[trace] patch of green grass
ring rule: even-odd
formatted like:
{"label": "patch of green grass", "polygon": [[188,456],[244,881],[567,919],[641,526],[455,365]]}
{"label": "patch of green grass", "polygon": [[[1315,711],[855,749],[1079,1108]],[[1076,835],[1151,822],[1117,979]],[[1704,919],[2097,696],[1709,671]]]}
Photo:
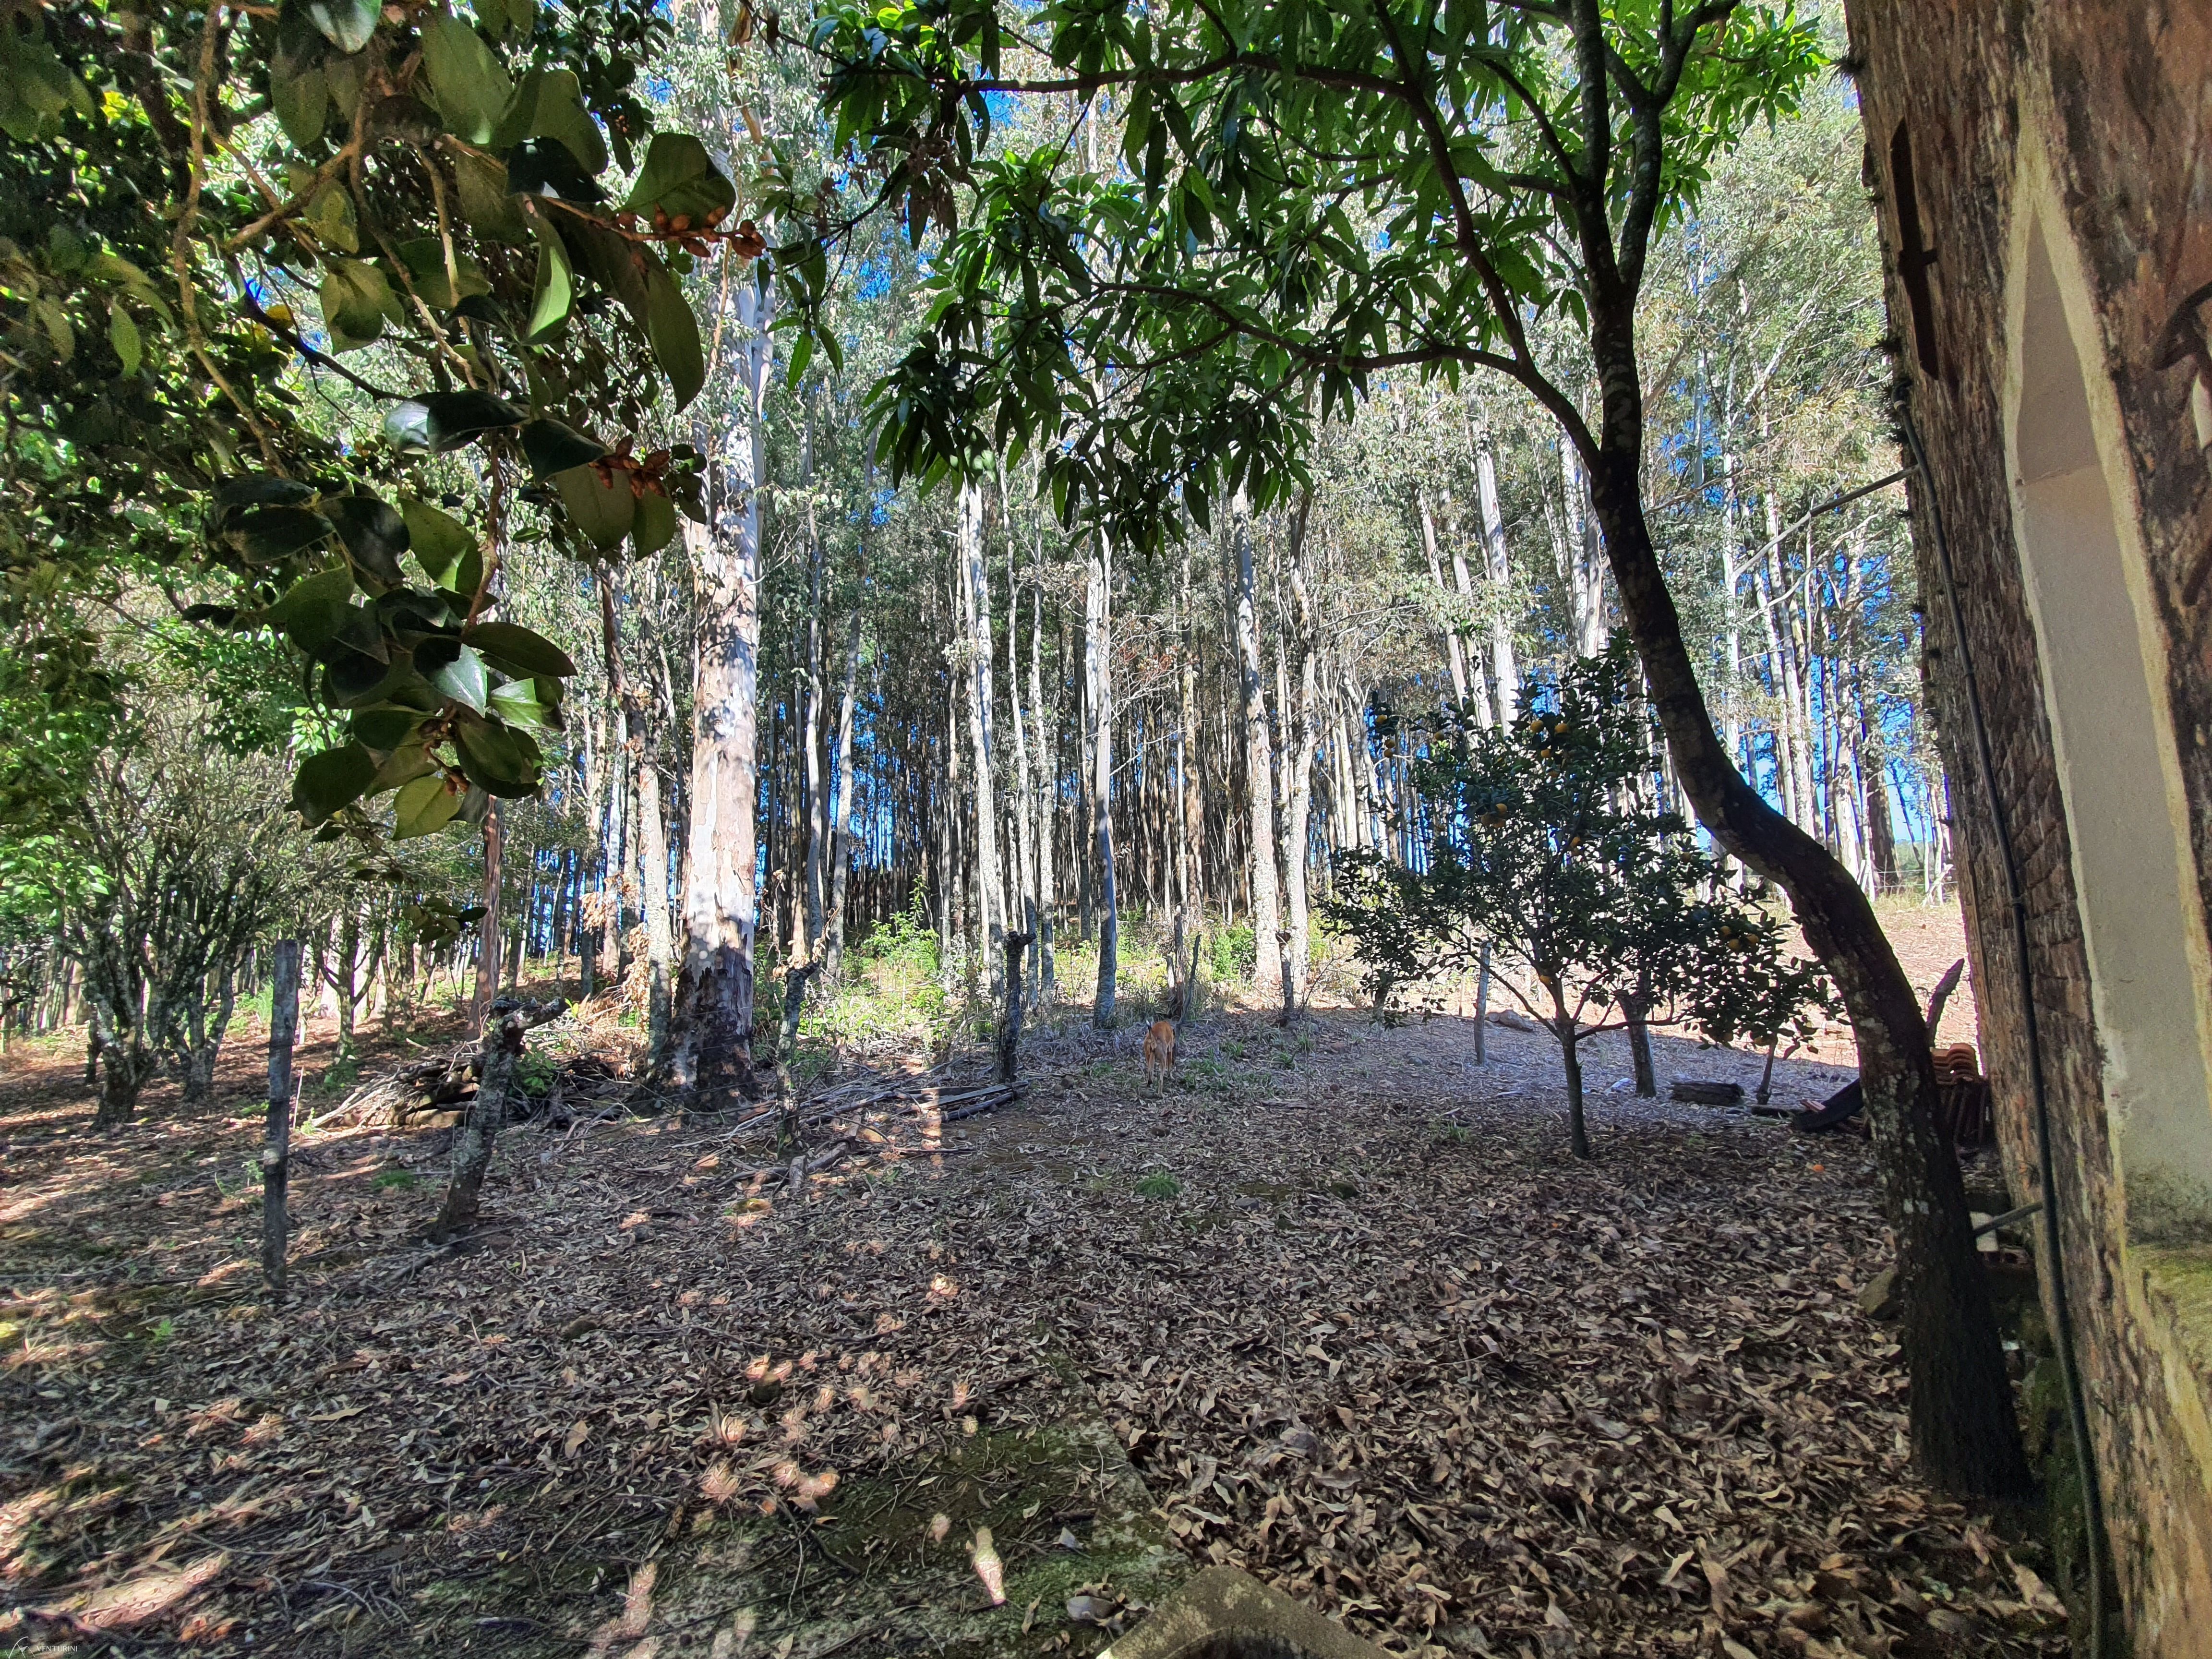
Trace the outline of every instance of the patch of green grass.
{"label": "patch of green grass", "polygon": [[413,1171],[403,1168],[392,1167],[380,1170],[373,1179],[373,1186],[379,1189],[391,1188],[403,1190],[411,1190],[419,1185],[419,1180]]}
{"label": "patch of green grass", "polygon": [[1146,1176],[1136,1182],[1134,1189],[1139,1195],[1151,1199],[1162,1200],[1171,1199],[1180,1194],[1182,1189],[1180,1182],[1173,1176],[1162,1173]]}

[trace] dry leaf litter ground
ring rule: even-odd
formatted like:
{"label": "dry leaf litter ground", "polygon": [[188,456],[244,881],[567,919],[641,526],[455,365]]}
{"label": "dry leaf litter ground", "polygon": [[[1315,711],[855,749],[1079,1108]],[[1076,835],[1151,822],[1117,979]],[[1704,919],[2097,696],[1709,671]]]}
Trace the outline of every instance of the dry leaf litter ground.
{"label": "dry leaf litter ground", "polygon": [[[1591,1069],[1595,1164],[1566,1157],[1556,1052],[1546,1038],[1495,1029],[1480,1069],[1462,1018],[1387,1030],[1336,1010],[1287,1035],[1246,1012],[1194,1027],[1178,1084],[1158,1099],[1139,1087],[1135,1032],[1042,1037],[1021,1103],[954,1124],[891,1111],[841,1121],[854,1153],[793,1194],[765,1171],[763,1144],[707,1120],[616,1118],[511,1131],[495,1164],[484,1228],[459,1253],[416,1243],[439,1189],[444,1135],[358,1128],[306,1135],[296,1155],[296,1296],[272,1310],[252,1264],[253,1041],[232,1045],[228,1110],[92,1139],[77,1055],[19,1049],[3,1072],[0,1543],[15,1651],[659,1656],[1095,1653],[1195,1565],[1235,1562],[1401,1654],[2033,1654],[2063,1650],[2038,1550],[1918,1487],[1905,1465],[1901,1370],[1892,1341],[1852,1300],[1885,1253],[1863,1143],[1791,1136],[1770,1119],[1625,1097],[1626,1047],[1601,1038]],[[1755,1079],[1759,1060],[1660,1041],[1660,1070]],[[1784,1063],[1781,1094],[1824,1092],[1840,1073]],[[617,1091],[584,1054],[569,1105]],[[984,1528],[1006,1599],[994,1608],[975,1559]],[[608,1031],[552,1027],[554,1050],[605,1048]]]}

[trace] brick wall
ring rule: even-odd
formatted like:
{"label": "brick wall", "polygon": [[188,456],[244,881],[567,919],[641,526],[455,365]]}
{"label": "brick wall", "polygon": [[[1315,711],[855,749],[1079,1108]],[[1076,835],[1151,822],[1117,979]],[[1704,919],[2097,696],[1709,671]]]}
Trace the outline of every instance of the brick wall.
{"label": "brick wall", "polygon": [[[1933,476],[1911,482],[1927,623],[1926,684],[1951,775],[1977,995],[2008,1175],[2016,1193],[2039,1194],[2021,976],[1991,808],[1972,747],[1959,653],[1936,571],[1930,519],[1941,513],[1994,750],[1994,792],[2010,824],[2027,902],[2031,984],[2052,1115],[2067,1292],[2081,1334],[2081,1360],[2126,1613],[2139,1656],[2198,1654],[2212,1644],[2212,1427],[2188,1304],[2203,1252],[2131,1248],[2125,1231],[2060,783],[2013,523],[2003,424],[2008,271],[2023,143],[2041,140],[2060,210],[2081,252],[2124,432],[2163,653],[2200,901],[2212,902],[2212,483],[2190,412],[2191,371],[2154,367],[2163,331],[2183,297],[2212,280],[2212,8],[2133,0],[1850,0],[1853,65],[1868,128],[1868,181],[1879,199],[1899,368]],[[1935,256],[1920,313],[1899,256],[1911,243],[1892,147],[1900,123],[1908,135],[1920,233]]]}

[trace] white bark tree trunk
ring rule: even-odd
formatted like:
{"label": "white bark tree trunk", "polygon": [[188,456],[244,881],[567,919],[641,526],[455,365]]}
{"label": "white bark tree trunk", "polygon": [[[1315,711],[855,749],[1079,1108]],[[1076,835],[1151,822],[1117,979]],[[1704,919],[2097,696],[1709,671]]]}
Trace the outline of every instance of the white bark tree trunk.
{"label": "white bark tree trunk", "polygon": [[1111,666],[1110,556],[1103,534],[1093,532],[1086,592],[1085,622],[1086,715],[1090,725],[1093,775],[1091,791],[1096,823],[1097,868],[1097,883],[1100,915],[1098,967],[1093,1024],[1099,1030],[1110,1029],[1114,1020],[1117,973],[1118,923],[1111,802],[1113,692]]}
{"label": "white bark tree trunk", "polygon": [[1247,769],[1252,913],[1257,945],[1255,969],[1255,986],[1279,1002],[1283,994],[1276,936],[1280,927],[1276,868],[1273,793],[1273,764],[1262,684],[1249,514],[1241,494],[1235,501],[1233,526],[1237,572],[1235,626],[1239,655]]}
{"label": "white bark tree trunk", "polygon": [[726,501],[716,502],[712,526],[684,525],[696,589],[697,653],[694,691],[695,734],[684,912],[686,950],[676,994],[668,1070],[673,1082],[711,1098],[750,1090],[757,894],[757,694],[761,517],[758,495],[766,469],[764,408],[772,359],[773,293],[750,276],[736,295],[737,362],[741,418],[723,462]]}
{"label": "white bark tree trunk", "polygon": [[[1492,688],[1496,698],[1498,723],[1509,727],[1518,714],[1519,678],[1508,604],[1512,588],[1509,550],[1496,482],[1492,437],[1486,420],[1477,420],[1475,451],[1479,504],[1483,526],[1484,563],[1486,579],[1492,591],[1489,626]],[[1467,587],[1464,563],[1460,562],[1460,579],[1463,593]]]}
{"label": "white bark tree trunk", "polygon": [[974,811],[975,839],[975,875],[980,936],[994,1006],[1003,995],[1004,886],[999,856],[999,821],[992,726],[994,702],[993,650],[984,525],[985,497],[980,483],[964,483],[958,495],[957,541],[964,650],[968,734],[975,771]]}

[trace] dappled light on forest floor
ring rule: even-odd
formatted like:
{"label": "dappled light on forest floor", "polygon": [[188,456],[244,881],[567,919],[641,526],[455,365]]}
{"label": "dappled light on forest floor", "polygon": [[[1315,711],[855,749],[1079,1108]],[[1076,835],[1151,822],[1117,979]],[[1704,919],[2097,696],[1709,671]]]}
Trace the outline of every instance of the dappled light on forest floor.
{"label": "dappled light on forest floor", "polygon": [[[1625,1044],[1591,1045],[1592,1164],[1567,1157],[1555,1053],[1544,1037],[1496,1028],[1482,1068],[1461,1018],[1389,1030],[1334,1012],[1287,1032],[1241,1013],[1194,1025],[1164,1099],[1140,1087],[1135,1051],[1060,1043],[1017,1104],[942,1125],[935,1149],[848,1160],[793,1188],[763,1183],[773,1133],[667,1115],[511,1131],[486,1186],[483,1224],[456,1250],[417,1244],[442,1181],[445,1133],[355,1128],[303,1137],[295,1153],[296,1298],[276,1310],[244,1263],[258,1214],[238,1191],[251,1115],[92,1140],[71,1056],[15,1056],[0,1079],[10,1184],[47,1202],[6,1225],[0,1547],[21,1610],[0,1639],[90,1653],[95,1611],[134,1608],[132,1630],[225,1652],[577,1654],[1095,1654],[1199,1565],[1236,1563],[1399,1654],[2033,1654],[2063,1645],[2039,1548],[1918,1487],[1905,1467],[1902,1375],[1890,1336],[1853,1303],[1886,1255],[1863,1144],[1794,1137],[1769,1119],[1620,1094]],[[1754,1079],[1760,1058],[1661,1042],[1661,1069]],[[1835,1071],[1784,1063],[1779,1088],[1826,1092]]]}

